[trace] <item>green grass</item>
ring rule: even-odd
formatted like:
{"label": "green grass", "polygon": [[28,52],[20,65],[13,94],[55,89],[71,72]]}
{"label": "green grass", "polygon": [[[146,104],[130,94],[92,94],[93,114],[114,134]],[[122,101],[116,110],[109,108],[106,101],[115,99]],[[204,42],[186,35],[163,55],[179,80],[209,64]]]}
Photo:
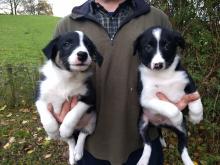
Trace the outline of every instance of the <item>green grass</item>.
{"label": "green grass", "polygon": [[17,64],[36,65],[42,62],[44,58],[41,50],[48,42],[52,38],[55,27],[59,19],[58,17],[44,16],[20,16],[0,15],[0,65],[11,64]]}

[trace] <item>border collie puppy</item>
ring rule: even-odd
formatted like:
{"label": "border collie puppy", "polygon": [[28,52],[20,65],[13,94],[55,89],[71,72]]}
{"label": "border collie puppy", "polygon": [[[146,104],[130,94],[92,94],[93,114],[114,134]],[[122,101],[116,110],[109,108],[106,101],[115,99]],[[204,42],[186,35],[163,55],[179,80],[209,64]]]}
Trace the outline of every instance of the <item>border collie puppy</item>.
{"label": "border collie puppy", "polygon": [[[91,83],[91,75],[92,77],[91,65],[93,60],[101,66],[103,59],[97,51],[94,45],[86,35],[79,31],[65,33],[57,37],[48,44],[43,50],[44,53],[48,60],[47,61],[40,71],[43,76],[42,80],[39,83],[38,95],[36,101],[37,110],[40,116],[41,122],[45,130],[49,136],[54,139],[60,139],[66,141],[69,146],[69,163],[72,165],[82,158],[85,140],[87,135],[91,134],[94,130],[96,121],[95,102],[95,92]],[[69,100],[73,96],[77,96],[78,101],[75,107],[68,112],[62,123],[58,123],[51,113],[47,109],[48,104],[51,103],[55,113],[60,114],[62,105],[65,100]],[[77,143],[74,138],[77,131]],[[79,123],[83,121],[84,125]]]}
{"label": "border collie puppy", "polygon": [[[182,160],[185,165],[194,165],[188,154],[187,147],[187,137],[186,124],[182,112],[172,103],[160,100],[157,98],[156,93],[161,92],[167,96],[174,104],[186,94],[197,92],[195,85],[191,77],[185,69],[181,66],[180,59],[177,52],[178,47],[184,48],[185,42],[182,36],[177,32],[160,27],[152,27],[147,30],[137,38],[134,44],[134,55],[137,51],[141,63],[139,67],[138,85],[138,89],[140,104],[142,108],[142,115],[139,124],[139,131],[144,143],[144,148],[142,156],[137,164],[140,165],[148,165],[151,152],[151,143],[148,132],[149,128],[153,125],[157,127],[160,132],[161,127],[169,128],[177,134],[178,138],[178,149],[181,155]],[[189,120],[193,123],[199,123],[203,117],[203,107],[200,99],[199,99],[188,104],[189,114]],[[160,123],[151,119],[156,115],[161,115],[166,119]],[[161,144],[165,143],[164,142],[161,136]]]}

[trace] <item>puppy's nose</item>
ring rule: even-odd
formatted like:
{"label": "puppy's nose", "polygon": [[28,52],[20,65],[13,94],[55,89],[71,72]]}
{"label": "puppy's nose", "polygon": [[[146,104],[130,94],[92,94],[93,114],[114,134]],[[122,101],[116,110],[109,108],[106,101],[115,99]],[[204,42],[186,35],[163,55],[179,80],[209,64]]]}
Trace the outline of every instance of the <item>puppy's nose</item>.
{"label": "puppy's nose", "polygon": [[163,68],[163,63],[161,62],[157,63],[154,64],[154,69],[159,70]]}
{"label": "puppy's nose", "polygon": [[85,52],[81,51],[77,53],[78,59],[79,61],[84,62],[85,62],[88,56],[87,52]]}

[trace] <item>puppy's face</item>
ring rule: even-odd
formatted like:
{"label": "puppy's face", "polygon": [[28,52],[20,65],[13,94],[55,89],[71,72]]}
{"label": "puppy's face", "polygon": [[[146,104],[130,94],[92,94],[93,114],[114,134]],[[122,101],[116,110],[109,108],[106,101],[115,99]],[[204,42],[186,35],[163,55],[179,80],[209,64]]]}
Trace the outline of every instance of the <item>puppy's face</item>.
{"label": "puppy's face", "polygon": [[102,56],[97,52],[96,48],[89,38],[81,32],[80,31],[76,31],[74,32],[69,32],[59,36],[50,42],[43,50],[44,53],[49,60],[51,59],[59,68],[64,69],[70,71],[84,71],[88,69],[92,62],[92,60],[96,60],[96,61],[100,66],[102,62]]}
{"label": "puppy's face", "polygon": [[160,27],[152,27],[139,36],[135,42],[134,47],[134,53],[138,52],[138,55],[142,63],[147,67],[152,70],[163,70],[168,68],[173,62],[176,55],[177,47],[179,46],[183,49],[185,44],[184,40],[179,33]]}

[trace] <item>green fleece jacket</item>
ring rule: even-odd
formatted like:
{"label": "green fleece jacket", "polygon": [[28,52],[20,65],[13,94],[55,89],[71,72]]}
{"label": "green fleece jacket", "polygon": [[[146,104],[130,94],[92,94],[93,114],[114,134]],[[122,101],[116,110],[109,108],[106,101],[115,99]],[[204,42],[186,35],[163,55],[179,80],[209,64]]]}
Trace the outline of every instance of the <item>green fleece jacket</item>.
{"label": "green fleece jacket", "polygon": [[[92,155],[99,159],[110,160],[112,165],[120,165],[125,162],[131,152],[141,147],[142,143],[138,131],[138,119],[140,111],[137,93],[137,70],[139,63],[137,56],[133,56],[133,43],[140,34],[149,27],[158,25],[170,28],[171,26],[167,16],[160,10],[154,7],[150,6],[142,0],[134,0],[136,6],[134,14],[124,22],[117,32],[113,39],[110,39],[106,31],[96,20],[90,13],[89,1],[79,7],[74,8],[71,14],[63,18],[58,24],[55,32],[55,36],[66,32],[78,30],[82,31],[93,41],[101,55],[105,58],[101,68],[97,67],[94,74],[97,99],[97,105],[98,118],[95,133],[88,138],[86,148]],[[151,134],[152,140],[158,136],[156,129],[152,129]]]}

